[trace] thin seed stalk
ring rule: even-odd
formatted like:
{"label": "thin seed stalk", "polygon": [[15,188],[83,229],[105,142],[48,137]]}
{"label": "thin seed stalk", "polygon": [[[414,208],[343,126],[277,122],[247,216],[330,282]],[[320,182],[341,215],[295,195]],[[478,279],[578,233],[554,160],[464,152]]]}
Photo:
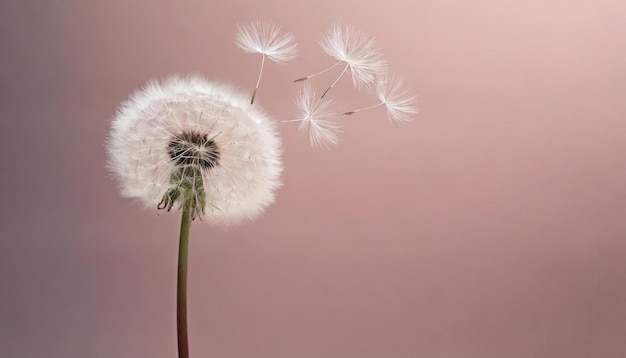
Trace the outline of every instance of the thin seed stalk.
{"label": "thin seed stalk", "polygon": [[342,61],[338,61],[329,67],[319,72],[315,73],[314,74],[299,78],[293,81],[294,82],[299,82],[304,81],[316,76],[324,73],[332,69],[341,63],[342,63]]}
{"label": "thin seed stalk", "polygon": [[346,63],[346,65],[341,73],[337,78],[325,91],[322,95],[321,98],[325,98],[324,97],[337,83],[343,76],[345,74],[349,67],[349,64]]}
{"label": "thin seed stalk", "polygon": [[350,115],[363,111],[375,108],[385,104],[385,102],[380,102],[380,103],[370,106],[362,108],[343,113],[343,115]]}
{"label": "thin seed stalk", "polygon": [[251,104],[254,104],[254,101],[258,90],[262,75],[264,67],[265,59],[265,54],[263,54],[261,65],[257,82],[255,88],[255,89],[251,98]]}

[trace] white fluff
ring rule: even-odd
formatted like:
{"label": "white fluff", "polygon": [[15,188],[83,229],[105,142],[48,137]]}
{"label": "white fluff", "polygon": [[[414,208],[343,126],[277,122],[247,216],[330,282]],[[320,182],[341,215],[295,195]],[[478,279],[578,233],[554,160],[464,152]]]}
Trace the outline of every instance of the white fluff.
{"label": "white fluff", "polygon": [[377,74],[384,71],[387,65],[381,50],[375,47],[375,39],[353,26],[343,26],[336,22],[330,29],[326,31],[320,42],[322,48],[324,52],[349,66],[350,71],[352,75],[353,83],[356,88],[360,88],[367,87],[374,83]]}
{"label": "white fluff", "polygon": [[290,33],[280,34],[280,26],[271,21],[266,20],[262,21],[254,21],[244,24],[238,24],[235,43],[243,50],[247,53],[258,53],[266,56],[276,63],[283,64],[292,60],[298,55],[297,45],[295,42],[294,36]]}
{"label": "white fluff", "polygon": [[339,143],[339,135],[341,132],[342,125],[336,122],[329,120],[335,116],[331,113],[331,108],[335,103],[331,100],[320,99],[315,92],[307,83],[299,94],[296,100],[296,104],[300,111],[300,116],[295,121],[300,122],[299,129],[300,133],[302,134],[308,131],[311,145],[316,148],[326,148]]}
{"label": "white fluff", "polygon": [[191,130],[213,137],[220,151],[221,157],[217,166],[203,171],[203,184],[206,195],[205,216],[206,221],[213,224],[232,225],[244,220],[257,218],[268,205],[274,201],[276,188],[281,185],[280,176],[282,169],[280,139],[274,122],[260,109],[249,104],[245,95],[225,84],[209,81],[197,75],[185,78],[171,77],[161,82],[154,81],[132,94],[128,100],[122,103],[113,121],[107,148],[110,156],[109,167],[119,179],[123,196],[140,199],[147,207],[156,208],[165,193],[174,186],[170,182],[171,172],[177,168],[168,153],[168,145],[172,138],[182,132]]}
{"label": "white fluff", "polygon": [[409,89],[405,88],[403,80],[395,74],[390,74],[387,72],[379,75],[376,82],[376,93],[379,100],[385,105],[389,121],[393,123],[406,122],[412,121],[412,115],[417,114],[419,110],[416,104],[416,96],[412,95]]}

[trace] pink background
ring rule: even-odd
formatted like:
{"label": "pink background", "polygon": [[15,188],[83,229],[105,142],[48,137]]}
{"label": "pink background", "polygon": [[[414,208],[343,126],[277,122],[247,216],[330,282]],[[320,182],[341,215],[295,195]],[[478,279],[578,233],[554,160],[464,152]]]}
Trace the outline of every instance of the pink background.
{"label": "pink background", "polygon": [[[399,358],[404,357],[625,357],[626,348],[626,3],[620,0],[558,1],[286,1],[6,1],[0,2],[0,357],[175,357],[175,273],[179,215],[154,215],[120,196],[106,168],[105,139],[117,104],[150,78],[194,72],[233,83],[247,91],[254,87],[260,56],[246,55],[233,44],[236,22],[272,18],[297,37],[302,55],[288,66],[267,65],[257,102],[278,120],[291,119],[298,113],[292,101],[300,85],[290,80],[314,72],[332,63],[315,42],[336,18],[374,34],[390,62],[419,96],[420,114],[412,124],[390,127],[381,108],[347,118],[342,146],[328,151],[314,151],[291,122],[279,125],[284,144],[285,185],[262,219],[225,232],[197,222],[192,228],[189,288],[190,347],[193,357]],[[356,91],[344,80],[331,94],[348,110],[374,101],[370,94]],[[334,79],[327,75],[312,83],[321,87]]]}

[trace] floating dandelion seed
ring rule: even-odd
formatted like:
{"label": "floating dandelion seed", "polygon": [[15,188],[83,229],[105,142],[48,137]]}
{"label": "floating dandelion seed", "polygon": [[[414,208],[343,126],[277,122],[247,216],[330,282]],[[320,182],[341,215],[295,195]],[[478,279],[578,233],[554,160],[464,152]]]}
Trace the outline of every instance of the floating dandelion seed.
{"label": "floating dandelion seed", "polygon": [[296,79],[294,82],[303,81],[326,72],[344,63],[344,68],[340,74],[322,95],[322,98],[330,91],[349,69],[351,73],[354,86],[359,89],[367,87],[374,83],[377,74],[384,71],[387,66],[381,50],[375,47],[375,42],[374,38],[366,34],[359,29],[351,26],[343,26],[336,22],[323,36],[320,42],[323,50],[329,55],[335,58],[337,62],[329,67],[321,71],[311,75]]}
{"label": "floating dandelion seed", "polygon": [[331,120],[335,115],[331,112],[331,108],[335,103],[331,100],[326,100],[316,97],[316,93],[309,85],[305,85],[303,90],[301,91],[296,99],[296,104],[300,111],[300,115],[297,119],[284,121],[285,122],[300,122],[299,131],[302,134],[308,132],[311,145],[316,148],[327,148],[332,145],[336,145],[339,141],[339,135],[341,132],[342,125]]}
{"label": "floating dandelion seed", "polygon": [[280,26],[270,21],[254,21],[244,25],[237,25],[236,44],[247,53],[258,53],[262,54],[262,59],[258,79],[251,100],[251,104],[254,103],[255,98],[260,82],[265,62],[266,57],[279,64],[283,64],[294,59],[298,55],[297,46],[291,33],[280,34]]}
{"label": "floating dandelion seed", "polygon": [[388,117],[391,123],[408,122],[412,121],[411,116],[418,113],[420,111],[416,105],[416,97],[409,92],[404,86],[403,80],[394,74],[383,73],[378,75],[376,82],[376,93],[380,103],[367,107],[347,112],[343,115],[351,115],[366,110],[375,108],[384,105],[386,108]]}

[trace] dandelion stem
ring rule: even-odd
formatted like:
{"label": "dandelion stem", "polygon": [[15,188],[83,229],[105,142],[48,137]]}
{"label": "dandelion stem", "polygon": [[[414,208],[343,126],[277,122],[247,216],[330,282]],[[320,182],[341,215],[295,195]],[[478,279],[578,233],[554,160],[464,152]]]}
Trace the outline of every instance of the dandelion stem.
{"label": "dandelion stem", "polygon": [[367,107],[362,108],[358,109],[343,113],[343,115],[350,115],[363,111],[375,108],[385,104],[384,102],[380,102],[380,103]]}
{"label": "dandelion stem", "polygon": [[184,199],[180,231],[180,236],[178,260],[177,293],[177,328],[178,348],[179,358],[189,358],[188,336],[187,325],[187,277],[188,255],[188,246],[189,232],[192,214],[192,205],[193,201],[191,197]]}
{"label": "dandelion stem", "polygon": [[338,61],[338,62],[323,70],[314,74],[299,78],[293,81],[295,82],[299,82],[304,81],[308,79],[324,73],[332,69],[341,63],[343,61]]}
{"label": "dandelion stem", "polygon": [[256,94],[259,86],[262,75],[263,69],[264,69],[265,57],[266,57],[265,54],[263,54],[262,59],[261,66],[257,82],[251,100],[251,104],[253,104],[255,99]]}
{"label": "dandelion stem", "polygon": [[325,98],[324,97],[336,84],[342,77],[345,73],[349,67],[349,64],[346,64],[346,65],[341,73],[337,78],[326,90],[322,95],[321,98]]}

